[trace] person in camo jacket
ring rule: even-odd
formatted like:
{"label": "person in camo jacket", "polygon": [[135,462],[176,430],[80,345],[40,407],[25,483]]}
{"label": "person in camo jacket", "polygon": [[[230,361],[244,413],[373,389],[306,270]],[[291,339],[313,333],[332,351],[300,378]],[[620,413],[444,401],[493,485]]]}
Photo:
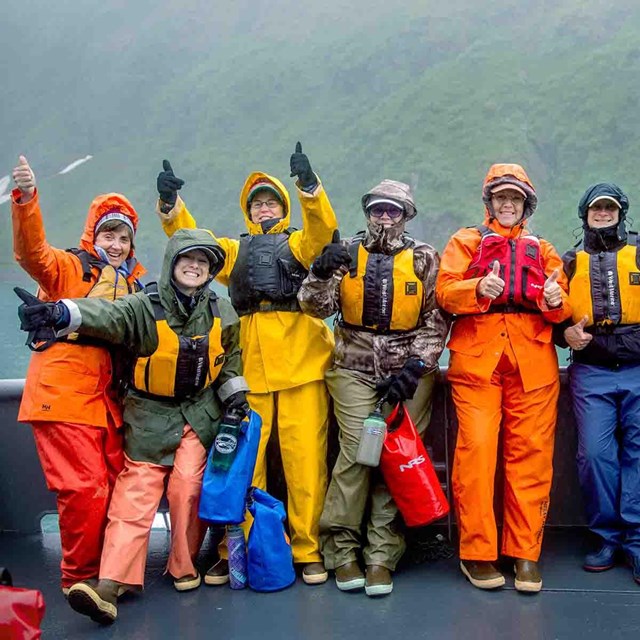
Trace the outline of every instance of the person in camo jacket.
{"label": "person in camo jacket", "polygon": [[[439,257],[434,248],[410,237],[405,231],[405,223],[417,214],[410,187],[402,182],[384,180],[362,197],[362,205],[367,223],[366,230],[349,239],[340,241],[338,232],[313,264],[297,295],[302,311],[325,319],[337,312],[334,363],[326,377],[340,431],[340,450],[328,491],[320,524],[320,542],[326,568],[335,570],[336,586],[344,592],[364,588],[368,596],[385,595],[393,590],[392,574],[405,549],[404,539],[396,525],[398,510],[381,477],[369,467],[356,463],[356,455],[363,423],[383,396],[390,406],[403,401],[421,436],[429,423],[435,374],[449,328],[448,318],[437,306],[434,293]],[[361,528],[368,501],[371,508],[365,541],[361,541]],[[361,546],[366,570],[366,576],[356,560]]]}

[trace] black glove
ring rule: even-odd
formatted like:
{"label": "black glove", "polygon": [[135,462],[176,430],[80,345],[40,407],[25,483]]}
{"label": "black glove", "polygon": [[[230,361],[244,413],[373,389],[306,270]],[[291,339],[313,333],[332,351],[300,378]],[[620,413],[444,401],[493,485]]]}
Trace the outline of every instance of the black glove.
{"label": "black glove", "polygon": [[352,259],[346,246],[340,243],[340,232],[336,229],[333,234],[332,242],[324,247],[320,255],[311,265],[310,269],[320,280],[328,280],[334,272],[343,265],[347,266],[351,264]]}
{"label": "black glove", "polygon": [[399,403],[413,398],[422,375],[426,372],[427,368],[424,362],[414,358],[410,358],[405,363],[403,367],[398,374],[393,374],[375,386],[380,397],[384,398],[390,405],[395,405]]}
{"label": "black glove", "polygon": [[177,192],[185,183],[185,181],[175,176],[173,170],[169,161],[165,159],[163,162],[163,171],[158,174],[157,181],[157,188],[160,198],[163,202],[171,205],[175,205],[177,198]]}
{"label": "black glove", "polygon": [[25,290],[15,286],[14,291],[23,302],[18,309],[18,313],[21,323],[21,329],[24,331],[34,331],[46,327],[54,328],[59,330],[69,325],[70,321],[70,316],[67,307],[61,302],[43,302]]}
{"label": "black glove", "polygon": [[291,170],[290,177],[298,176],[302,189],[307,190],[311,190],[311,188],[316,186],[318,181],[316,176],[312,169],[307,156],[302,151],[301,143],[298,141],[295,148],[295,152],[291,155],[290,162],[290,166]]}
{"label": "black glove", "polygon": [[250,408],[247,400],[245,391],[239,391],[228,397],[224,403],[225,413],[236,418],[240,422],[248,415]]}

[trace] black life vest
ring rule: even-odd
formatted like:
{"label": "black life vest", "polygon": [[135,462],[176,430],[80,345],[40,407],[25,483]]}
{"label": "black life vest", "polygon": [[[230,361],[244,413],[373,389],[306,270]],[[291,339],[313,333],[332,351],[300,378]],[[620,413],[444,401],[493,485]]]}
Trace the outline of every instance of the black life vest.
{"label": "black life vest", "polygon": [[246,233],[241,236],[238,254],[229,279],[228,291],[231,302],[239,316],[247,315],[258,311],[301,311],[297,299],[297,293],[308,272],[295,257],[290,248],[288,240],[293,229],[289,229],[282,233],[251,235]]}

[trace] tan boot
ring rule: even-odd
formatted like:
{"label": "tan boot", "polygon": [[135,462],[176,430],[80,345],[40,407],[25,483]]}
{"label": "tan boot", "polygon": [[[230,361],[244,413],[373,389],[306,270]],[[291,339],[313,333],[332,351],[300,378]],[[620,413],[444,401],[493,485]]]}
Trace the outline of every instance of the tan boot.
{"label": "tan boot", "polygon": [[181,578],[174,580],[174,586],[176,590],[181,592],[193,590],[199,587],[201,583],[201,577],[199,573],[194,576],[185,576]]}
{"label": "tan boot", "polygon": [[206,585],[210,585],[217,586],[225,584],[229,581],[229,573],[228,560],[224,559],[220,559],[205,573],[204,581]]}
{"label": "tan boot", "polygon": [[482,589],[494,589],[504,586],[505,580],[503,574],[499,572],[491,562],[487,561],[482,561],[460,560],[460,566],[461,570],[473,586]]}
{"label": "tan boot", "polygon": [[515,574],[515,589],[521,592],[536,593],[540,591],[542,587],[542,581],[537,562],[523,559],[516,559],[514,568]]}
{"label": "tan boot", "polygon": [[365,591],[366,595],[371,597],[387,595],[391,593],[393,589],[393,584],[391,571],[385,567],[380,565],[367,565],[366,570],[366,574]]}
{"label": "tan boot", "polygon": [[321,584],[327,581],[328,577],[328,573],[325,568],[322,562],[313,562],[305,565],[302,571],[302,576],[304,583],[312,585],[317,584]]}
{"label": "tan boot", "polygon": [[365,577],[357,562],[353,561],[340,566],[335,569],[335,579],[337,588],[342,591],[351,591],[363,588],[365,585]]}
{"label": "tan boot", "polygon": [[121,586],[120,583],[110,580],[100,580],[95,587],[85,582],[81,582],[70,587],[68,594],[68,601],[71,607],[77,612],[88,616],[94,621],[100,624],[105,625],[113,623],[117,617],[117,609],[116,604],[118,591]]}

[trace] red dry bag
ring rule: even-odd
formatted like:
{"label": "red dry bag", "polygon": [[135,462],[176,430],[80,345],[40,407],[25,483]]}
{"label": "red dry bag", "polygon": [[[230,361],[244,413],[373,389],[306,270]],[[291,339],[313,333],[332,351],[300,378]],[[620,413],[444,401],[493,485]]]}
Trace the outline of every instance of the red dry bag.
{"label": "red dry bag", "polygon": [[449,513],[449,506],[424,445],[408,412],[400,403],[392,412],[386,420],[388,428],[381,455],[380,466],[385,482],[407,526],[423,526],[441,518]]}
{"label": "red dry bag", "polygon": [[9,572],[4,569],[0,568],[0,637],[4,640],[38,640],[42,637],[40,627],[45,611],[44,599],[40,591],[29,589],[11,587],[11,578]]}

